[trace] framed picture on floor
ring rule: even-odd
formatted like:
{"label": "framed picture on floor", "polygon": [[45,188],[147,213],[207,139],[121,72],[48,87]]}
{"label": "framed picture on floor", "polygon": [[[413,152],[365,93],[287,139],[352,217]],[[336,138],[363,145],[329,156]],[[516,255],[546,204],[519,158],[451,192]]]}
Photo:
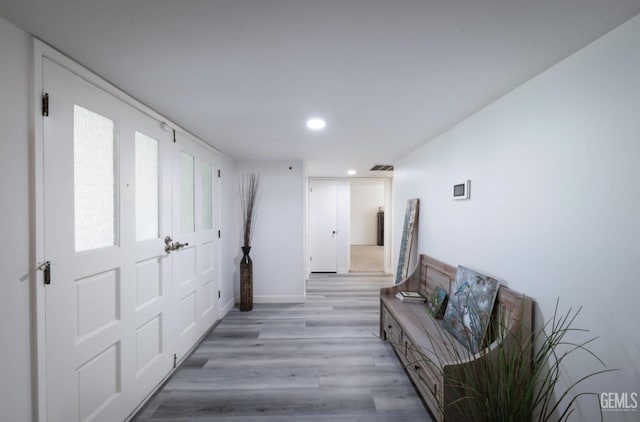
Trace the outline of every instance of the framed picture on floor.
{"label": "framed picture on floor", "polygon": [[403,231],[400,246],[398,264],[395,281],[395,284],[399,284],[405,280],[408,276],[410,256],[411,256],[411,249],[415,232],[419,209],[419,199],[408,199],[403,226]]}

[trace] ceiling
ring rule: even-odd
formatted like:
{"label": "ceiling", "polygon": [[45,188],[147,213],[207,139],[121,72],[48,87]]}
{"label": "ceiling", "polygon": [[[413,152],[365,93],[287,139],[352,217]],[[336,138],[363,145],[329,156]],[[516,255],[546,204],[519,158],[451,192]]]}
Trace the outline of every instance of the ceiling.
{"label": "ceiling", "polygon": [[[284,159],[308,161],[311,176],[346,176],[347,169],[357,169],[357,176],[368,176],[372,164],[390,164],[547,68],[640,12],[640,0],[181,0],[0,0],[0,15],[63,52],[234,159]],[[311,132],[304,127],[307,118],[320,115],[328,121],[325,131]]]}

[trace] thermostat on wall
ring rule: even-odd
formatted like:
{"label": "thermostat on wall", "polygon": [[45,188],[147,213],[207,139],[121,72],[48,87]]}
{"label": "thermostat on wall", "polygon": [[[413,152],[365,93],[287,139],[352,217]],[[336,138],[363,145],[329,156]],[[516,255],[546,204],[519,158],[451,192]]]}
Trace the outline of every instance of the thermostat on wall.
{"label": "thermostat on wall", "polygon": [[469,199],[470,197],[470,180],[468,180],[464,183],[454,184],[453,186],[452,199],[460,200],[465,199]]}

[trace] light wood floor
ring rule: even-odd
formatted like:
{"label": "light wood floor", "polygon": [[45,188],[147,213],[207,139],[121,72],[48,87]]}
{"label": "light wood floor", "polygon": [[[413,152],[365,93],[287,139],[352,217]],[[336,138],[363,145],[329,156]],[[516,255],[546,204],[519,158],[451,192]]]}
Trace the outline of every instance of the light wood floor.
{"label": "light wood floor", "polygon": [[166,385],[139,413],[133,421],[300,422],[352,422],[431,421],[428,414],[389,345],[378,339],[379,289],[392,283],[389,276],[349,276],[323,275],[312,277],[307,283],[307,303],[301,304],[255,305],[253,311],[245,313],[233,309],[184,363]]}
{"label": "light wood floor", "polygon": [[384,272],[384,246],[370,245],[350,245],[350,272]]}

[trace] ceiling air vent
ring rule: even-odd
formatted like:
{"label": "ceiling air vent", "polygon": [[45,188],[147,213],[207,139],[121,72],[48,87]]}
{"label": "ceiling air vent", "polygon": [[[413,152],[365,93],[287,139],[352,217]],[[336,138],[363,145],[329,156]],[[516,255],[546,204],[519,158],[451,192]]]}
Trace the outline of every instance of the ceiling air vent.
{"label": "ceiling air vent", "polygon": [[372,171],[393,171],[394,169],[393,165],[386,165],[380,164],[376,164],[369,170]]}

